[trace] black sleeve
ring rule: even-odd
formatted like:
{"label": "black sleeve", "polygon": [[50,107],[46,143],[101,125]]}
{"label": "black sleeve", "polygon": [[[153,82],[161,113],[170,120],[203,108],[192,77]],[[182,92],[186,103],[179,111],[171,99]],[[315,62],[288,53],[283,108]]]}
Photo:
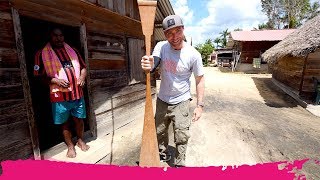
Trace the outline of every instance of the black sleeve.
{"label": "black sleeve", "polygon": [[154,60],[154,65],[153,70],[152,68],[150,72],[153,73],[159,65],[161,61],[161,58],[156,56],[153,56]]}

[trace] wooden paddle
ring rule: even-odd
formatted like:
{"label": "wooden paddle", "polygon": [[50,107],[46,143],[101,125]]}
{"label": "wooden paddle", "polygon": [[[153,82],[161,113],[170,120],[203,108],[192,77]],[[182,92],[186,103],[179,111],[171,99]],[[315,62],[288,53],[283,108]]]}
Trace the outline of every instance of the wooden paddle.
{"label": "wooden paddle", "polygon": [[[160,167],[160,160],[157,140],[155,124],[154,116],[153,111],[151,91],[150,76],[150,71],[146,71],[146,100],[145,109],[144,122],[142,138],[142,142],[140,154],[139,166],[144,167]],[[157,1],[138,1],[140,15],[142,28],[143,33],[145,37],[146,55],[149,56],[151,55],[151,36],[153,33],[154,27],[154,23]]]}

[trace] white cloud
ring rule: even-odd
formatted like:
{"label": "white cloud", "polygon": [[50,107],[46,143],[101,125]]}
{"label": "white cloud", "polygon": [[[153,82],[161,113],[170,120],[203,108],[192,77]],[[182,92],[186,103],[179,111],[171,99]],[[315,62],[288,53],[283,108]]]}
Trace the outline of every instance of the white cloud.
{"label": "white cloud", "polygon": [[[206,5],[208,13],[208,16],[195,22],[190,17],[195,12],[200,10],[191,9],[195,7],[188,7],[186,0],[176,0],[173,6],[176,14],[180,15],[184,20],[184,21],[189,20],[184,24],[186,25],[185,32],[186,36],[191,36],[193,40],[193,44],[203,43],[207,39],[213,39],[220,35],[218,33],[228,28],[229,32],[237,28],[240,28],[244,30],[251,30],[255,27],[262,23],[267,21],[267,17],[261,12],[261,7],[260,0],[208,0]],[[196,16],[196,12],[194,15]]]}
{"label": "white cloud", "polygon": [[182,17],[183,19],[183,21],[186,26],[191,24],[193,20],[194,14],[193,15],[193,10],[192,10],[188,7],[187,0],[176,0],[174,4],[172,4],[174,9],[175,13],[176,14]]}

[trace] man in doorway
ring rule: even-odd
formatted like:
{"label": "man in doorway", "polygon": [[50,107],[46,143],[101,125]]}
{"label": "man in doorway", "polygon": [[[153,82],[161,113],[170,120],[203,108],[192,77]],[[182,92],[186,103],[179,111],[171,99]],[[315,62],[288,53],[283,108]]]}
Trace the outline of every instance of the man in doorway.
{"label": "man in doorway", "polygon": [[76,145],[83,151],[87,151],[90,147],[83,141],[84,131],[84,124],[83,119],[86,118],[86,111],[82,88],[85,83],[85,79],[87,74],[86,70],[86,66],[81,56],[77,50],[71,47],[66,43],[64,41],[64,36],[60,28],[54,28],[50,34],[50,42],[47,43],[44,48],[38,51],[35,56],[34,75],[37,77],[41,77],[50,88],[50,101],[52,104],[52,112],[54,124],[61,125],[63,136],[68,148],[67,154],[66,156],[70,158],[75,158],[76,156],[75,146],[72,141],[72,136],[69,117],[71,116],[76,128],[76,134],[78,139]]}
{"label": "man in doorway", "polygon": [[[175,162],[174,163],[176,167],[181,167],[185,166],[186,151],[189,138],[190,138],[189,128],[191,124],[191,120],[197,121],[201,116],[204,105],[203,99],[204,93],[204,74],[201,55],[196,49],[184,41],[184,26],[180,17],[176,15],[170,15],[163,20],[163,29],[167,41],[158,42],[154,49],[153,54],[151,57],[146,56],[142,57],[141,64],[143,70],[152,72],[160,63],[161,79],[160,89],[156,104],[156,112],[155,116],[158,144],[159,144],[160,158],[163,161],[168,161],[172,158],[167,149],[169,140],[168,135],[168,127],[173,121],[174,141],[176,145],[175,158]],[[189,111],[189,107],[191,98],[190,87],[190,78],[192,73],[194,73],[196,85],[197,106],[194,110],[192,116]]]}

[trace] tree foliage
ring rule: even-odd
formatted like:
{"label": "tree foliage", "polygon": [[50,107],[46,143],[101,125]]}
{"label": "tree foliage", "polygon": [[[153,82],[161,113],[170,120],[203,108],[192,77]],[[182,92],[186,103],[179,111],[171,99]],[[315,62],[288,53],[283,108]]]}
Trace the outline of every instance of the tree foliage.
{"label": "tree foliage", "polygon": [[204,44],[199,44],[195,46],[196,50],[198,50],[201,55],[204,66],[206,66],[208,63],[208,59],[212,52],[213,52],[214,48],[214,46],[211,39],[207,39]]}
{"label": "tree foliage", "polygon": [[294,28],[298,27],[305,21],[319,14],[319,2],[315,2],[311,5],[310,0],[261,0],[262,11],[267,15],[268,19],[267,25],[271,28],[280,29],[283,27],[290,28]]}
{"label": "tree foliage", "polygon": [[308,10],[307,17],[306,17],[308,20],[311,19],[320,14],[320,4],[319,2],[315,2],[311,5],[310,6]]}
{"label": "tree foliage", "polygon": [[301,25],[306,16],[307,13],[310,7],[310,1],[308,0],[283,0],[284,7],[285,11],[285,16],[284,18],[286,19],[288,27],[291,28],[295,28]]}
{"label": "tree foliage", "polygon": [[262,11],[267,15],[268,19],[268,23],[269,23],[271,27],[278,29],[280,28],[281,20],[283,14],[283,10],[282,3],[283,0],[261,0]]}
{"label": "tree foliage", "polygon": [[258,28],[259,30],[268,29],[273,29],[270,25],[269,23],[261,23],[263,24],[258,24]]}
{"label": "tree foliage", "polygon": [[221,36],[220,35],[221,39],[221,43],[222,47],[226,47],[227,43],[227,37],[229,36],[230,32],[228,32],[228,29],[225,30],[219,33]]}
{"label": "tree foliage", "polygon": [[219,48],[220,47],[221,39],[218,37],[214,39],[214,43],[216,43],[216,48]]}
{"label": "tree foliage", "polygon": [[233,30],[235,31],[244,31],[240,28],[236,28],[236,29]]}

